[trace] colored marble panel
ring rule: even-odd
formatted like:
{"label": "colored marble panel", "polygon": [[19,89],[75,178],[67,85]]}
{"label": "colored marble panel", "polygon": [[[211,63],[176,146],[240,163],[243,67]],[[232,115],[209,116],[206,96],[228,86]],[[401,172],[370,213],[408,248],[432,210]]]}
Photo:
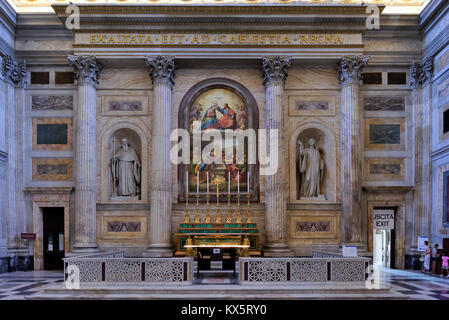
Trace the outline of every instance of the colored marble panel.
{"label": "colored marble panel", "polygon": [[141,222],[136,222],[116,221],[108,221],[107,226],[107,231],[110,232],[140,232],[141,230]]}
{"label": "colored marble panel", "polygon": [[72,150],[73,140],[73,127],[71,118],[32,118],[32,143],[33,141],[32,150]]}
{"label": "colored marble panel", "polygon": [[371,164],[369,173],[372,174],[400,174],[401,170],[401,165],[399,164]]}
{"label": "colored marble panel", "polygon": [[36,166],[36,170],[39,175],[50,174],[58,174],[58,175],[62,174],[66,175],[68,171],[68,169],[67,165],[63,164],[59,165],[43,164]]}
{"label": "colored marble panel", "polygon": [[32,180],[41,180],[45,181],[49,180],[54,181],[68,181],[72,180],[73,166],[73,159],[43,158],[33,158],[32,161]]}
{"label": "colored marble panel", "polygon": [[295,109],[298,110],[329,110],[329,105],[328,101],[295,101]]}
{"label": "colored marble panel", "polygon": [[405,96],[364,96],[364,110],[367,111],[405,111]]}
{"label": "colored marble panel", "polygon": [[37,124],[37,144],[67,144],[68,140],[68,128],[67,124]]}
{"label": "colored marble panel", "polygon": [[369,144],[401,144],[401,129],[400,124],[370,124],[369,129]]}
{"label": "colored marble panel", "polygon": [[438,85],[438,98],[441,99],[449,95],[449,77],[448,77]]}
{"label": "colored marble panel", "polygon": [[405,158],[365,158],[365,179],[373,181],[387,181],[392,180],[396,181],[405,179]]}
{"label": "colored marble panel", "polygon": [[303,222],[296,222],[296,231],[299,232],[329,232],[330,230],[330,221],[313,222],[309,221],[305,221]]}
{"label": "colored marble panel", "polygon": [[142,102],[140,101],[110,101],[109,104],[109,110],[112,111],[141,111],[142,109]]}
{"label": "colored marble panel", "polygon": [[336,96],[332,95],[328,93],[319,95],[318,93],[315,95],[310,95],[310,91],[308,94],[300,95],[289,95],[289,116],[331,116],[335,114]]}
{"label": "colored marble panel", "polygon": [[448,50],[438,59],[437,64],[437,72],[439,72],[449,64],[449,50]]}
{"label": "colored marble panel", "polygon": [[41,111],[52,110],[56,111],[69,110],[73,110],[73,96],[65,95],[58,96],[56,95],[33,95],[31,99],[32,101],[32,111]]}

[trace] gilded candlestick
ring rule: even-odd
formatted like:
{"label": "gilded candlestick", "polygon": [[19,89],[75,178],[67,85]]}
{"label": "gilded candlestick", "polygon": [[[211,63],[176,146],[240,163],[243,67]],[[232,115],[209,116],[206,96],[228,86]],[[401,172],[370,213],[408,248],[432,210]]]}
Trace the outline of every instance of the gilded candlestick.
{"label": "gilded candlestick", "polygon": [[221,223],[221,218],[219,206],[219,184],[217,180],[217,206],[216,217],[215,222],[217,223]]}
{"label": "gilded candlestick", "polygon": [[197,193],[196,196],[196,205],[195,212],[194,223],[200,223],[200,216],[198,211],[199,201],[199,193]]}
{"label": "gilded candlestick", "polygon": [[247,218],[246,222],[248,223],[252,223],[252,219],[250,209],[250,195],[248,192],[247,197]]}
{"label": "gilded candlestick", "polygon": [[190,223],[189,210],[189,193],[186,193],[186,199],[185,212],[184,223]]}
{"label": "gilded candlestick", "polygon": [[205,223],[209,223],[211,222],[210,211],[209,200],[210,196],[208,192],[207,194],[206,196],[207,202],[206,213],[205,222]]}
{"label": "gilded candlestick", "polygon": [[240,205],[240,193],[237,194],[238,203],[237,208],[237,212],[236,223],[241,223]]}
{"label": "gilded candlestick", "polygon": [[229,191],[228,192],[227,196],[228,200],[227,211],[226,223],[232,223],[231,208],[230,202],[231,198],[231,195]]}

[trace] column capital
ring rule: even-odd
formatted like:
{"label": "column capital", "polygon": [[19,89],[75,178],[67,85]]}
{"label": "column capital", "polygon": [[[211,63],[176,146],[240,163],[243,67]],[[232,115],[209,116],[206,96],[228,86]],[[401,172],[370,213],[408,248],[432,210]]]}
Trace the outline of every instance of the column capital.
{"label": "column capital", "polygon": [[174,57],[154,56],[156,57],[146,57],[146,66],[148,67],[150,76],[152,80],[153,84],[160,83],[165,83],[171,87],[174,85],[175,71],[175,64]]}
{"label": "column capital", "polygon": [[410,69],[410,86],[414,89],[420,88],[430,82],[433,76],[434,70],[434,60],[432,56],[428,56],[421,65],[415,61],[411,64]]}
{"label": "column capital", "polygon": [[99,75],[103,68],[103,66],[97,61],[95,56],[90,56],[86,57],[82,56],[76,56],[70,55],[66,58],[68,58],[70,66],[74,69],[75,78],[79,83],[83,83],[91,85],[96,88],[99,83]]}
{"label": "column capital", "polygon": [[273,83],[280,83],[284,86],[288,75],[288,70],[291,65],[291,57],[282,57],[277,56],[273,57],[262,57],[263,84],[267,86]]}
{"label": "column capital", "polygon": [[24,87],[26,85],[27,65],[25,61],[19,63],[10,56],[5,54],[0,54],[2,59],[1,68],[2,68],[1,73],[3,79],[11,81],[11,83],[20,87]]}
{"label": "column capital", "polygon": [[347,57],[343,56],[337,65],[338,79],[341,86],[343,86],[352,83],[359,83],[362,79],[362,75],[365,68],[367,66],[371,56],[361,56]]}

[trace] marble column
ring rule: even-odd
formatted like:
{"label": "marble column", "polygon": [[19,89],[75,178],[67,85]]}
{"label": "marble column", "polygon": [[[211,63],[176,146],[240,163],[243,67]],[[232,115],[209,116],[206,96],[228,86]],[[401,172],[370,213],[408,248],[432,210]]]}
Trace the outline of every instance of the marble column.
{"label": "marble column", "polygon": [[[280,161],[285,153],[285,147],[286,143],[283,117],[285,109],[284,102],[284,87],[288,74],[288,69],[291,64],[290,58],[272,57],[274,58],[262,57],[263,84],[265,85],[267,145],[267,151],[270,155],[274,152],[278,152],[278,158]],[[292,256],[295,254],[287,247],[287,180],[285,166],[280,164],[275,174],[265,175],[265,219],[266,243],[263,250],[265,256],[270,257]],[[277,129],[279,134],[278,150],[276,150],[267,142],[271,142],[269,136],[270,129]]]}
{"label": "marble column", "polygon": [[172,181],[170,154],[171,145],[170,140],[172,114],[171,110],[172,88],[174,84],[175,68],[174,57],[147,57],[146,64],[149,69],[149,73],[153,83],[153,111],[152,148],[155,152],[152,153],[151,182],[150,237],[150,245],[142,255],[148,257],[168,257],[173,256],[173,252],[171,242],[171,225]]}
{"label": "marble column", "polygon": [[2,77],[4,81],[4,98],[6,110],[5,128],[6,134],[6,148],[7,161],[5,178],[6,200],[6,223],[8,254],[12,257],[10,265],[13,269],[17,267],[17,256],[22,255],[26,255],[28,251],[20,237],[20,233],[26,231],[25,218],[23,175],[23,133],[24,89],[26,82],[27,67],[25,62],[20,63],[16,61],[9,55],[2,55]]}
{"label": "marble column", "polygon": [[85,57],[83,56],[68,56],[69,61],[74,70],[75,76],[78,82],[78,106],[76,114],[75,173],[75,239],[72,252],[76,253],[93,252],[98,252],[98,247],[96,241],[96,128],[96,89],[99,82],[99,74],[102,68],[94,56]]}
{"label": "marble column", "polygon": [[360,124],[362,123],[361,108],[359,105],[359,86],[364,68],[368,65],[369,57],[356,56],[354,57],[343,57],[338,63],[337,68],[341,90],[341,158],[340,162],[341,180],[341,200],[342,232],[342,241],[344,245],[348,243],[362,245],[361,222],[362,174],[361,170],[362,162],[362,137]]}
{"label": "marble column", "polygon": [[410,68],[410,85],[412,89],[412,106],[414,122],[414,130],[415,142],[414,149],[415,177],[414,182],[415,188],[413,204],[414,208],[412,216],[408,217],[413,223],[413,230],[410,230],[411,237],[407,240],[411,247],[411,251],[415,251],[415,254],[420,254],[417,251],[417,239],[419,235],[431,235],[431,224],[429,223],[432,211],[431,204],[431,137],[432,87],[431,80],[433,76],[434,66],[432,57],[428,57],[422,64],[413,62]]}

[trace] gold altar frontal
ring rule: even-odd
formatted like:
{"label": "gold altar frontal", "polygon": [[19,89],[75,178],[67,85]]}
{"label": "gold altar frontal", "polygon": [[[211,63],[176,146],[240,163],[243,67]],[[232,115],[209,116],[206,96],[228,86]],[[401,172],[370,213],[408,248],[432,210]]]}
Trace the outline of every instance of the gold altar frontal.
{"label": "gold altar frontal", "polygon": [[189,237],[193,238],[193,248],[233,248],[238,249],[242,247],[241,240],[246,236],[249,240],[249,252],[250,256],[259,256],[261,255],[259,247],[259,232],[256,223],[181,223],[176,234],[176,256],[186,256],[186,244]]}

